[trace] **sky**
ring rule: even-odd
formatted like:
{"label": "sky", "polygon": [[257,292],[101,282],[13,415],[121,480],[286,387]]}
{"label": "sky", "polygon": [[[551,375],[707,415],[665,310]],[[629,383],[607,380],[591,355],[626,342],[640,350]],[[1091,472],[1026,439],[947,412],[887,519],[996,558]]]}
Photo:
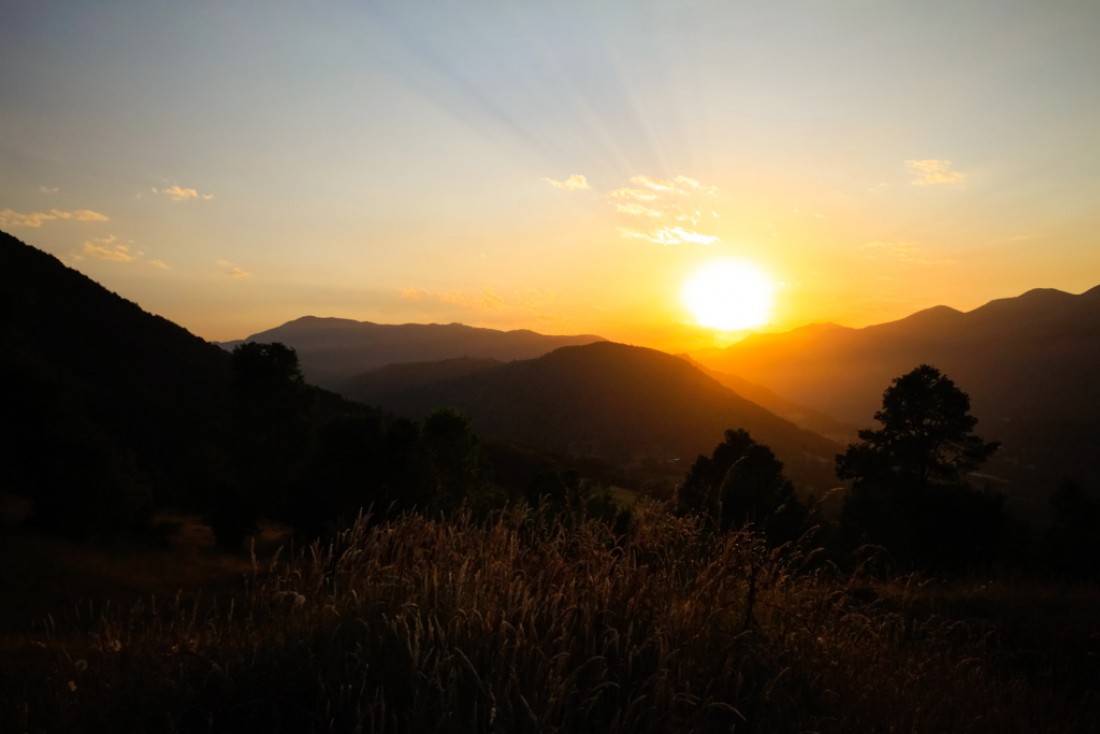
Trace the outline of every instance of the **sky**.
{"label": "sky", "polygon": [[963,310],[1042,286],[1078,293],[1100,284],[1100,4],[1095,0],[990,1],[782,0],[318,1],[73,2],[0,0],[0,229],[55,256],[119,294],[211,341],[241,338],[307,314],[389,323],[458,323],[559,334],[585,333],[674,351],[720,345],[739,336],[701,327],[684,304],[682,285],[701,268],[721,259],[749,263],[774,285],[767,331],[829,321],[855,327],[888,321],[941,303]]}

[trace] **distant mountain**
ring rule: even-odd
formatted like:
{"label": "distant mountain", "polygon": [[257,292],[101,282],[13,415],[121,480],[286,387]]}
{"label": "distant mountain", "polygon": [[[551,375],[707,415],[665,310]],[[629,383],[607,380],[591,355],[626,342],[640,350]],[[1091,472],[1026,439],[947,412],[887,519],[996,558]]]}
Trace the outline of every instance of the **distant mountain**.
{"label": "distant mountain", "polygon": [[[608,342],[600,342],[582,346],[564,347],[542,357],[503,364],[453,361],[431,365],[402,365],[363,376],[344,385],[345,396],[372,401],[390,410],[413,417],[441,406],[455,407],[470,416],[478,433],[502,436],[565,455],[600,458],[622,465],[646,465],[680,477],[699,453],[709,453],[729,428],[746,428],[757,441],[769,445],[787,465],[789,476],[802,486],[822,490],[835,483],[832,464],[838,445],[777,416],[719,384],[686,361],[658,351]],[[406,384],[392,377],[396,374],[408,376]]]}
{"label": "distant mountain", "polygon": [[296,349],[306,378],[317,385],[334,388],[350,378],[386,364],[434,361],[465,357],[484,358],[506,361],[538,357],[563,346],[581,345],[604,340],[594,335],[550,336],[527,330],[502,331],[456,324],[413,324],[391,325],[345,319],[307,316],[246,338],[221,344],[226,350],[246,341],[279,342]]}
{"label": "distant mountain", "polygon": [[725,387],[781,417],[801,427],[842,444],[849,442],[856,434],[857,430],[855,426],[841,422],[831,416],[807,406],[796,403],[759,384],[747,380],[739,376],[710,369],[697,360],[686,354],[682,354],[678,357],[686,360]]}
{"label": "distant mountain", "polygon": [[922,311],[900,320],[859,329],[822,324],[779,334],[756,335],[726,349],[693,355],[707,367],[765,385],[780,395],[857,426],[871,426],[883,392],[893,379],[924,362],[938,367],[970,395],[979,435],[1004,442],[997,469],[1017,484],[1046,488],[1068,476],[1100,488],[1100,290],[1099,286],[1077,296],[1053,289],[1036,289],[1014,298],[999,299],[966,313],[942,306]]}

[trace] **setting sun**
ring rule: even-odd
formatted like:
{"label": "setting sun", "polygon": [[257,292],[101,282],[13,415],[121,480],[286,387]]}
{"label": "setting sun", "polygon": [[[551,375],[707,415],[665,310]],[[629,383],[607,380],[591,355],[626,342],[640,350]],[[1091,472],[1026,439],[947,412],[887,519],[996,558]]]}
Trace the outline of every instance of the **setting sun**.
{"label": "setting sun", "polygon": [[699,325],[725,331],[734,331],[760,326],[767,323],[770,315],[775,284],[751,263],[735,260],[722,260],[707,263],[696,271],[684,284],[682,292],[682,301]]}

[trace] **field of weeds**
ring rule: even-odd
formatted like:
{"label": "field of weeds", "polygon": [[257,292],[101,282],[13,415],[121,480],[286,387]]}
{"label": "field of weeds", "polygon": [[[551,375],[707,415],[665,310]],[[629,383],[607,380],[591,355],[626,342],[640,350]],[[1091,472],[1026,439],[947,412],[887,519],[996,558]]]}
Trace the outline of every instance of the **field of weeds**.
{"label": "field of weeds", "polygon": [[[655,508],[640,510],[630,531],[618,536],[599,522],[568,527],[534,512],[505,512],[487,521],[406,517],[376,524],[363,520],[333,540],[253,564],[238,593],[150,598],[132,606],[84,605],[75,624],[6,638],[0,682],[0,731],[166,732],[176,731],[357,732],[1037,732],[1096,731],[1100,720],[1095,657],[1074,642],[1062,653],[1046,653],[1041,631],[979,608],[977,591],[944,595],[914,577],[882,585],[856,581],[817,561],[809,546],[768,550],[760,537],[746,531],[714,537],[695,522]],[[1095,608],[1095,592],[1073,608]],[[1086,622],[1080,641],[1096,640]]]}

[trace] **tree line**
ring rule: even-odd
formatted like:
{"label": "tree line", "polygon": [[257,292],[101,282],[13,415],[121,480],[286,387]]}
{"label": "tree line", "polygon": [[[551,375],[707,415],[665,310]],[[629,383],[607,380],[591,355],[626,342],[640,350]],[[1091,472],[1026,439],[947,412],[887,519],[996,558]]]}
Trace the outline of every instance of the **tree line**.
{"label": "tree line", "polygon": [[[974,473],[1000,447],[977,436],[968,395],[934,366],[921,365],[888,385],[874,418],[881,427],[864,429],[835,461],[836,476],[847,484],[839,516],[825,517],[821,498],[800,499],[772,450],[739,429],[729,429],[710,455],[697,458],[675,490],[671,509],[680,514],[699,514],[719,534],[752,526],[774,546],[797,541],[811,530],[836,559],[875,558],[895,569],[954,574],[1008,564],[1036,563],[1070,577],[1095,575],[1100,564],[1100,502],[1080,485],[1066,481],[1051,499],[1052,517],[1044,534],[1029,541],[1027,529],[1004,512],[1004,496],[975,480]],[[631,511],[614,502],[609,488],[577,472],[531,465],[516,484],[497,482],[486,451],[465,415],[443,408],[416,422],[342,400],[334,410],[332,399],[304,382],[295,351],[282,344],[248,343],[236,346],[231,356],[232,374],[216,442],[203,436],[207,465],[192,490],[175,498],[176,509],[200,512],[223,546],[238,547],[263,518],[281,521],[308,535],[329,533],[351,524],[365,506],[382,518],[412,511],[449,514],[462,508],[479,514],[517,501],[541,507],[573,522],[593,518],[627,528]],[[128,452],[111,450],[110,442],[79,420],[61,430],[53,429],[54,445],[34,448],[65,458],[54,462],[27,462],[12,476],[31,490],[38,525],[72,534],[127,531],[148,524],[157,505]],[[26,412],[46,423],[51,415],[40,410]]]}

